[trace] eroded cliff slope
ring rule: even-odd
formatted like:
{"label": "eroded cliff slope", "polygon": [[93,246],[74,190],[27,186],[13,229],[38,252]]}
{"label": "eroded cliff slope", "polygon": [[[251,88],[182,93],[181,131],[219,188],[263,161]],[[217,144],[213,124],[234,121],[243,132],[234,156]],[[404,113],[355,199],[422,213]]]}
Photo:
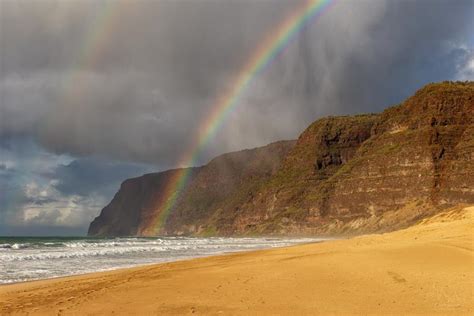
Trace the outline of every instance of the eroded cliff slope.
{"label": "eroded cliff slope", "polygon": [[157,234],[215,234],[214,226],[208,223],[233,213],[226,210],[240,206],[244,201],[276,172],[282,160],[294,145],[296,141],[279,141],[263,147],[224,154],[212,160],[206,166],[191,168],[188,184],[176,203],[165,223],[165,227],[150,227],[156,224],[156,220],[160,214],[160,208],[165,197],[163,193],[168,182],[178,170],[170,170],[163,172],[148,174],[124,181],[112,201],[103,209],[98,217],[94,219],[89,228],[88,234],[94,236],[132,236],[136,235],[145,236]]}
{"label": "eroded cliff slope", "polygon": [[[224,235],[243,234],[317,234],[333,235],[392,230],[409,225],[437,210],[461,203],[474,203],[474,83],[453,83],[445,82],[426,86],[400,105],[390,108],[379,114],[322,118],[315,122],[304,131],[296,142],[281,142],[257,149],[224,155],[215,159],[205,166],[193,169],[192,180],[160,230],[161,234],[220,234]],[[142,235],[146,226],[159,210],[155,209],[164,183],[174,170],[125,181],[113,200],[92,223],[89,231],[90,235]]]}
{"label": "eroded cliff slope", "polygon": [[254,198],[240,208],[232,232],[287,233],[329,234],[356,233],[394,229],[406,226],[427,215],[431,210],[457,204],[474,202],[474,83],[440,83],[426,86],[402,104],[388,109],[378,115],[328,118],[317,121],[303,133],[277,173]]}

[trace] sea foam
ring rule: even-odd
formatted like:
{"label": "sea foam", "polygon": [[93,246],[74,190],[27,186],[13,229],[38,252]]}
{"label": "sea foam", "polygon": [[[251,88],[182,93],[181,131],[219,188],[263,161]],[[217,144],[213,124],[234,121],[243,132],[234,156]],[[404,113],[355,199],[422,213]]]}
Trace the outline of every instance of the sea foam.
{"label": "sea foam", "polygon": [[306,238],[292,239],[266,238],[225,238],[221,237],[205,238],[170,237],[158,238],[60,238],[56,237],[36,238],[0,238],[0,283],[10,283],[108,270],[127,267],[179,260],[231,252],[251,250],[285,246],[301,243],[321,241],[321,239]]}

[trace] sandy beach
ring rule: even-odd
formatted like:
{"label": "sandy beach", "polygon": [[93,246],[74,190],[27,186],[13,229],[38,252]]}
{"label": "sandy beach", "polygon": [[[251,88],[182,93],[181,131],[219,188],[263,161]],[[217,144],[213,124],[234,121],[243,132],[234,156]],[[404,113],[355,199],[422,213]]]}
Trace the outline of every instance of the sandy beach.
{"label": "sandy beach", "polygon": [[164,264],[48,280],[0,286],[0,315],[137,315],[160,314],[170,315],[197,314],[243,314],[294,315],[362,314],[395,315],[406,314],[429,315],[466,315],[474,313],[474,215],[474,207],[452,209],[410,228],[387,234],[369,235],[348,239],[276,249],[218,256]]}

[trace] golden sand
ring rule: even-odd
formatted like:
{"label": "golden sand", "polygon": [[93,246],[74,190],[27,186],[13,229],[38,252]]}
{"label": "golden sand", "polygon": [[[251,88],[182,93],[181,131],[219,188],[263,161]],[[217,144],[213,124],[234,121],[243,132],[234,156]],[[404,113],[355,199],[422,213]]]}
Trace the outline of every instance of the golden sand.
{"label": "golden sand", "polygon": [[433,315],[437,314],[474,315],[474,258],[473,254],[474,238],[474,207],[453,209],[405,230],[379,235],[370,235],[349,239],[277,249],[227,255],[79,276],[0,286],[0,314],[59,315],[86,315],[211,314],[248,314],[289,315],[364,314],[391,315],[414,314]]}

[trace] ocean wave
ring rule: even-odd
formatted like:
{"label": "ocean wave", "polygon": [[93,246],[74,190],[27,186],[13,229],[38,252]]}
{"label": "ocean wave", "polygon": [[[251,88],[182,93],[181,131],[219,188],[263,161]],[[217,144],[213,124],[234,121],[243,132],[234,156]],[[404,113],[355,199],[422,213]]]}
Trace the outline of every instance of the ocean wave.
{"label": "ocean wave", "polygon": [[260,239],[258,238],[227,238],[223,237],[203,238],[175,237],[168,237],[166,238],[149,239],[147,238],[118,238],[110,240],[92,240],[65,241],[25,243],[4,243],[0,244],[0,249],[9,249],[16,250],[32,248],[40,249],[43,248],[56,248],[61,247],[82,249],[83,248],[118,248],[140,246],[146,247],[165,246],[170,245],[174,246],[203,245],[209,246],[216,245],[223,247],[230,246],[260,245],[271,246],[277,246],[296,243],[303,243],[315,240],[313,239],[305,238],[290,240],[271,238]]}
{"label": "ocean wave", "polygon": [[77,243],[73,246],[69,245],[68,247],[61,248],[54,251],[40,251],[32,253],[23,252],[7,253],[0,253],[0,261],[19,261],[42,260],[60,259],[83,258],[87,257],[110,256],[124,255],[132,253],[161,252],[186,253],[192,251],[192,252],[207,253],[226,252],[240,250],[258,249],[264,247],[275,247],[293,244],[288,242],[272,243],[248,244],[241,243],[213,244],[187,243],[163,244],[150,244],[138,246],[132,243],[122,243],[118,246],[113,246],[101,244],[96,245],[88,244],[81,244]]}
{"label": "ocean wave", "polygon": [[[210,251],[226,250],[226,248],[215,245],[202,246],[196,245],[167,245],[169,246],[151,247],[150,246],[144,247],[124,247],[108,249],[107,248],[101,249],[91,249],[75,251],[71,251],[66,249],[62,251],[49,252],[29,253],[0,254],[0,261],[19,261],[42,260],[60,259],[83,258],[87,257],[110,256],[124,255],[132,253],[161,252],[182,252],[204,250]],[[249,247],[243,246],[238,248],[244,249]]]}
{"label": "ocean wave", "polygon": [[31,245],[29,244],[14,243],[12,244],[0,244],[0,248],[5,249],[15,249],[15,250],[28,248]]}
{"label": "ocean wave", "polygon": [[60,238],[8,238],[0,239],[0,283],[12,283],[30,280],[51,278],[51,277],[110,270],[127,267],[186,259],[232,252],[278,247],[301,243],[319,241],[311,238],[290,239],[266,238],[234,238],[216,237],[208,238],[174,237],[141,238],[135,237],[101,239],[97,238]]}

